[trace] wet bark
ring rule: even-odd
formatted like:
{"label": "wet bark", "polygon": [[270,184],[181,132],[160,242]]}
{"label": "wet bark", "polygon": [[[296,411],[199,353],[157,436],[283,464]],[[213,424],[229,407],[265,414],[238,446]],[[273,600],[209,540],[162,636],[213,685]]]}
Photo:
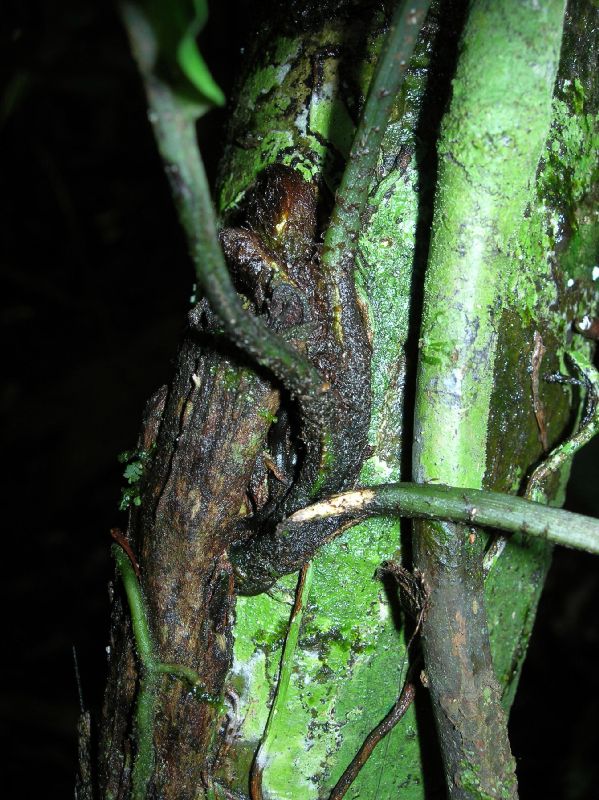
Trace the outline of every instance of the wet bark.
{"label": "wet bark", "polygon": [[[213,348],[215,343],[192,334],[182,346],[172,386],[151,401],[141,445],[147,450],[154,448],[153,463],[143,485],[141,510],[132,512],[128,535],[139,557],[142,584],[158,657],[164,662],[184,664],[196,671],[205,690],[219,697],[230,664],[234,607],[232,570],[225,552],[237,532],[238,515],[249,512],[248,488],[257,457],[265,443],[270,417],[278,407],[279,393],[269,382]],[[157,702],[159,710],[154,733],[156,771],[148,796],[171,797],[195,797],[215,754],[211,747],[220,709],[195,698],[183,682],[164,675]],[[128,797],[133,748],[131,719],[138,677],[127,611],[117,582],[114,590],[118,598],[113,614],[109,681],[104,710],[104,732],[101,747],[101,788],[107,796]]]}
{"label": "wet bark", "polygon": [[[234,543],[238,572],[246,577],[246,591],[259,591],[269,583],[269,576],[260,576],[255,562],[259,539],[249,541],[259,520],[272,527],[295,479],[302,450],[295,408],[272,382],[221,341],[214,317],[202,306],[179,353],[174,381],[148,404],[139,448],[153,453],[152,465],[142,480],[142,507],[132,509],[128,533],[139,559],[157,654],[162,661],[180,663],[195,669],[208,692],[221,695],[230,665],[235,604],[233,570],[229,557]],[[318,274],[310,261],[301,291],[279,284],[277,293],[260,251],[272,257],[272,244],[257,235],[242,214],[222,238],[238,285],[252,312],[264,315],[275,329],[285,332],[305,323],[306,308],[317,326],[289,334],[305,355],[306,351],[340,393],[352,401],[338,404],[339,441],[347,434],[339,483],[339,490],[352,483],[361,464],[368,407],[367,375],[370,357],[351,285],[345,299],[358,331],[358,369],[353,373],[345,351],[336,347],[334,332],[324,327]],[[427,671],[433,672],[440,688],[434,699],[441,733],[460,727],[460,703],[468,703],[475,686],[489,687],[489,702],[496,706],[499,698],[492,679],[484,607],[473,610],[470,598],[482,595],[479,543],[453,537],[468,553],[458,570],[456,552],[449,551],[427,568],[432,611],[424,642],[434,641]],[[218,708],[193,697],[185,684],[165,674],[157,699],[158,712],[154,737],[157,767],[147,796],[165,798],[207,797],[212,792],[214,767],[229,745],[226,716]],[[133,715],[139,676],[128,611],[119,581],[115,581],[109,669],[100,743],[100,780],[102,797],[129,798],[132,765],[135,755]],[[502,462],[506,449],[489,453],[489,473],[496,471],[487,484],[511,488],[514,468],[521,474],[539,455],[535,420],[528,415],[509,432],[517,465]],[[240,116],[229,145],[229,166],[243,150],[250,161],[253,148],[269,131],[253,130],[253,119]],[[307,42],[330,10],[312,7],[300,12],[296,3],[278,22],[293,36],[305,25]],[[302,92],[318,94],[325,83],[323,66],[334,47],[313,44],[307,81],[301,80]],[[467,731],[462,745],[466,750],[492,746],[497,732],[483,714],[479,727]],[[326,183],[331,184],[343,156],[335,144],[328,149],[320,190],[326,215]],[[567,398],[561,396],[548,422],[552,441],[561,437],[567,423]],[[384,169],[404,169],[414,153],[404,144],[400,153],[387,144]],[[291,99],[286,114],[296,120],[306,111],[310,101],[299,96]],[[403,382],[390,406],[400,428]],[[378,454],[394,453],[398,460],[401,443],[383,441]],[[455,645],[468,652],[473,669],[462,671]],[[351,3],[339,4],[339,25],[346,25]],[[531,383],[520,358],[518,389]],[[474,613],[478,624],[465,633],[462,621]],[[317,159],[307,152],[296,158],[298,166]],[[491,768],[501,775],[504,764],[500,752]],[[440,582],[447,588],[443,598],[437,598],[434,586]],[[404,340],[394,348],[405,366]],[[417,557],[426,567],[429,554],[417,552]],[[506,371],[513,375],[512,362],[506,357]],[[301,52],[292,68],[299,70]],[[348,103],[355,115],[356,103]],[[521,331],[523,341],[530,331]],[[522,340],[513,349],[522,350]]]}

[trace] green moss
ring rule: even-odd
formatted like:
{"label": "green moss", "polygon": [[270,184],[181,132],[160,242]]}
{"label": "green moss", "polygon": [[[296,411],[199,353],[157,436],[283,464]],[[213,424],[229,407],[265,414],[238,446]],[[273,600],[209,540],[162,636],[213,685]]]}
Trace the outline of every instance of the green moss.
{"label": "green moss", "polygon": [[[275,719],[264,777],[265,794],[273,799],[311,800],[326,796],[367,735],[395,702],[401,683],[405,643],[395,624],[382,586],[372,577],[381,560],[400,555],[400,521],[384,519],[365,522],[325,548],[316,560],[311,601],[304,618],[285,709]],[[378,172],[372,184],[368,224],[361,235],[357,289],[366,306],[372,338],[372,420],[369,438],[375,452],[365,463],[359,480],[364,484],[400,479],[406,348],[415,263],[416,227],[431,211],[423,206],[422,171],[414,156],[415,132],[427,79],[428,46],[423,46],[415,58],[384,141]],[[515,491],[539,445],[532,411],[526,344],[541,321],[544,339],[554,354],[545,363],[558,368],[568,323],[563,318],[563,287],[557,283],[551,254],[561,245],[553,223],[557,213],[533,186],[522,187],[515,200],[509,185],[497,202],[507,202],[511,244],[506,250],[504,219],[493,223],[493,260],[510,307],[502,314],[492,306],[501,335],[495,372],[502,375],[490,404],[498,411],[489,426],[489,448],[482,447],[477,469],[488,465],[486,480]],[[350,138],[355,109],[335,87],[337,63],[328,63],[341,34],[328,27],[319,39],[314,31],[304,38],[301,54],[296,41],[285,38],[263,50],[256,73],[249,75],[233,123],[234,141],[225,160],[227,173],[218,199],[223,213],[233,208],[263,166],[279,159],[310,177],[323,170],[329,186]],[[233,788],[247,792],[247,767],[265,725],[296,581],[292,575],[280,583],[272,595],[239,599],[235,632],[235,664],[230,678],[240,697],[238,705],[239,737],[232,743],[230,762],[240,766]],[[549,554],[514,537],[488,578],[487,597],[493,652],[507,705],[511,698],[536,608]],[[347,797],[424,797],[417,722],[412,709],[398,727],[376,749]],[[439,319],[441,333],[424,334],[423,349],[430,366],[436,369],[453,356],[454,341],[463,338],[464,323],[453,334],[444,320]],[[495,134],[493,158],[512,158],[512,144],[527,164],[526,141],[504,142],[507,117]],[[356,64],[351,75],[358,87],[366,88],[377,45],[369,45],[364,61]],[[589,210],[577,216],[578,251],[592,251]],[[542,385],[543,400],[566,408],[570,396],[560,387]],[[467,166],[481,166],[483,148],[464,154]],[[321,79],[311,96],[317,52]],[[562,418],[556,414],[550,436],[560,436]],[[520,359],[516,369],[505,355],[511,347]],[[452,145],[462,130],[459,125],[447,139]],[[478,127],[484,121],[468,118],[464,123]],[[570,307],[576,308],[582,297],[578,292]],[[591,270],[580,268],[590,285]],[[507,463],[511,446],[519,453]],[[572,177],[572,186],[581,186],[580,178]],[[575,153],[573,143],[563,153]],[[471,210],[461,208],[467,220]],[[520,160],[513,170],[524,169]]]}
{"label": "green moss", "polygon": [[270,424],[276,423],[278,421],[277,417],[273,413],[266,409],[259,409],[258,414],[263,418]]}
{"label": "green moss", "polygon": [[559,95],[553,102],[553,119],[552,130],[539,182],[539,191],[542,196],[552,200],[556,205],[573,209],[597,183],[599,164],[598,158],[599,148],[599,114],[587,113],[585,94],[581,81],[576,79],[563,81]]}
{"label": "green moss", "polygon": [[[418,202],[415,190],[416,178],[415,162],[411,162],[404,175],[394,170],[376,186],[371,202],[373,210],[367,227],[360,237],[360,255],[357,274],[358,290],[366,305],[372,334],[372,348],[371,375],[373,400],[370,433],[370,441],[377,451],[367,473],[361,477],[365,481],[375,477],[372,472],[379,472],[374,481],[398,479],[402,432],[402,417],[398,411],[402,404],[405,373],[405,342],[408,334],[410,299]],[[381,469],[383,460],[387,466]]]}
{"label": "green moss", "polygon": [[235,368],[231,367],[229,368],[225,368],[222,375],[222,380],[225,387],[228,391],[236,391],[244,377],[244,372],[248,372]]}

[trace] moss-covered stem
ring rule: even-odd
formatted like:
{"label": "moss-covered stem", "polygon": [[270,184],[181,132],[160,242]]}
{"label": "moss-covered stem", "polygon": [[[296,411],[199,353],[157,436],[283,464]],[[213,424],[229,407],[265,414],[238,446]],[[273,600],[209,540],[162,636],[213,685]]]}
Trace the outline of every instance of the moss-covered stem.
{"label": "moss-covered stem", "polygon": [[153,738],[156,709],[156,695],[161,677],[164,673],[185,680],[193,690],[196,699],[212,703],[218,703],[219,699],[202,690],[199,676],[191,669],[182,665],[162,663],[156,659],[149,626],[147,610],[140,584],[129,556],[120,545],[114,544],[112,550],[118,573],[123,584],[129,607],[136,650],[140,667],[140,676],[135,715],[135,733],[136,749],[132,775],[132,800],[144,800],[154,768],[154,751]]}
{"label": "moss-covered stem", "polygon": [[358,236],[373,174],[389,117],[430,5],[430,0],[419,0],[412,2],[401,0],[397,5],[370,84],[365,105],[352,145],[341,183],[337,191],[335,205],[326,234],[322,265],[335,275],[345,263],[353,263],[358,245]]}
{"label": "moss-covered stem", "polygon": [[[498,323],[506,292],[505,280],[511,265],[505,255],[526,206],[542,149],[548,135],[553,87],[558,64],[565,0],[532,3],[507,0],[474,0],[465,27],[450,109],[444,120],[438,148],[439,168],[431,244],[425,282],[416,404],[413,461],[415,480],[480,487],[485,474],[487,437]],[[449,523],[420,523],[415,526],[414,561],[424,578],[429,604],[422,630],[423,650],[450,798],[516,797],[515,768],[491,657],[484,602],[482,560],[483,537],[463,526]]]}

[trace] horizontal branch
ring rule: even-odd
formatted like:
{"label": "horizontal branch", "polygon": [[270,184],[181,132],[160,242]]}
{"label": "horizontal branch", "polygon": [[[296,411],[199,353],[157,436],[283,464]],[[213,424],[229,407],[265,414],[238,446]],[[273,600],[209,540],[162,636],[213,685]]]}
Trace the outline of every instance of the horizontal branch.
{"label": "horizontal branch", "polygon": [[325,544],[365,519],[378,516],[394,516],[447,521],[492,528],[507,532],[539,537],[555,544],[599,554],[599,520],[518,497],[491,491],[452,487],[436,484],[394,483],[344,492],[299,510],[280,523],[274,532],[257,536],[231,550],[238,591],[243,594],[257,594],[267,590],[282,576],[297,571]]}
{"label": "horizontal branch", "polygon": [[365,518],[375,516],[400,516],[453,521],[539,537],[554,543],[599,554],[599,519],[589,517],[509,495],[490,491],[458,488],[432,484],[396,483],[342,493],[298,511],[279,526],[285,536],[293,529],[296,535],[300,527],[318,520],[336,518],[340,521],[352,515],[355,523]]}

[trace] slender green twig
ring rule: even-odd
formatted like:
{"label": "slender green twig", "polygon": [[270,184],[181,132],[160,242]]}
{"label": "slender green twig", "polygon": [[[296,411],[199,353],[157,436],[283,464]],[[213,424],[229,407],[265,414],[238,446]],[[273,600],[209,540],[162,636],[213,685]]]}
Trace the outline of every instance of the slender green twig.
{"label": "slender green twig", "polygon": [[377,516],[396,516],[480,526],[538,537],[557,544],[599,554],[599,520],[514,496],[483,490],[452,487],[436,484],[396,483],[358,489],[339,494],[299,510],[282,521],[273,532],[257,537],[238,577],[242,591],[247,594],[264,591],[282,576],[296,571],[325,544],[366,518]]}
{"label": "slender green twig", "polygon": [[155,758],[153,737],[156,708],[156,699],[157,681],[154,673],[148,673],[140,679],[136,703],[134,732],[136,748],[131,779],[131,792],[132,800],[145,800],[148,786],[154,770]]}
{"label": "slender green twig", "polygon": [[342,264],[354,261],[363,214],[387,122],[430,5],[430,0],[419,0],[408,2],[404,0],[397,5],[370,84],[367,98],[354,139],[346,167],[336,197],[336,202],[326,234],[322,264],[334,274]]}
{"label": "slender green twig", "polygon": [[[145,673],[168,674],[186,681],[193,689],[202,686],[199,676],[194,670],[184,665],[162,662],[156,658],[148,621],[148,613],[140,584],[129,556],[120,545],[114,544],[112,550],[118,571],[124,586],[129,606],[133,631],[137,654],[142,669]],[[218,703],[219,699],[206,692],[200,692],[197,697],[213,703]]]}
{"label": "slender green twig", "polygon": [[[147,95],[150,119],[159,151],[162,157],[179,217],[186,236],[198,282],[223,324],[227,335],[259,364],[270,370],[283,381],[292,393],[309,406],[312,416],[323,417],[325,391],[322,378],[316,369],[260,320],[244,310],[232,283],[218,239],[216,220],[207,179],[197,140],[195,125],[195,108],[190,106],[183,94],[178,94],[175,87],[166,84],[156,75],[155,48],[153,33],[139,8],[128,2],[122,5],[122,14]],[[315,415],[313,405],[318,407],[319,413]]]}
{"label": "slender green twig", "polygon": [[112,552],[126,595],[129,606],[132,626],[138,659],[145,670],[152,671],[155,667],[155,661],[153,647],[144,600],[139,582],[129,556],[119,544],[112,545]]}
{"label": "slender green twig", "polygon": [[393,106],[430,5],[430,0],[401,1],[397,3],[369,88],[367,99],[357,128],[326,233],[322,255],[322,267],[327,275],[331,294],[332,327],[339,344],[351,347],[351,336],[346,335],[358,326],[355,293],[354,272],[361,224],[386,127]]}

